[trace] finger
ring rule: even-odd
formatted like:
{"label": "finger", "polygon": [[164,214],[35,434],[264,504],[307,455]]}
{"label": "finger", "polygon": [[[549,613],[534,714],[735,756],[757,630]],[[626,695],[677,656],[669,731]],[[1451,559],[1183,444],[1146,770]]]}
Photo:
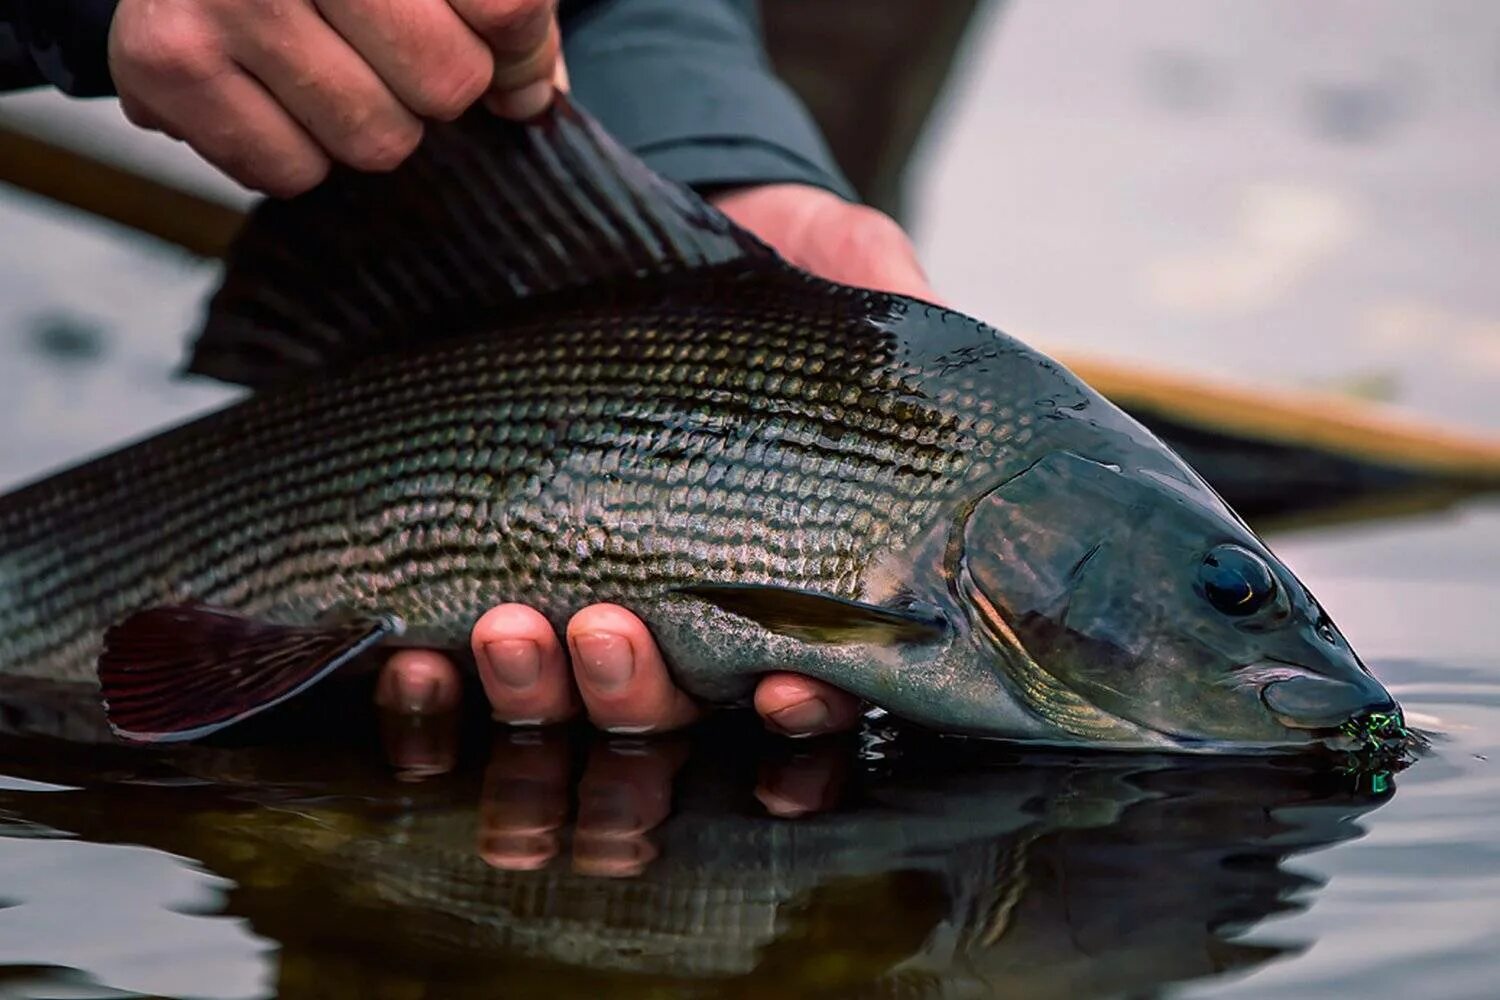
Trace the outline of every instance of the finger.
{"label": "finger", "polygon": [[436,652],[421,650],[402,650],[393,655],[384,665],[376,687],[375,697],[377,705],[389,711],[412,716],[436,715],[456,711],[461,699],[462,684],[457,668],[448,658]]}
{"label": "finger", "polygon": [[291,4],[273,21],[249,20],[230,45],[230,55],[264,85],[333,158],[363,171],[394,170],[416,147],[423,131],[420,123],[351,46],[309,6]]}
{"label": "finger", "polygon": [[457,764],[459,735],[458,714],[454,712],[434,715],[413,715],[400,712],[382,711],[380,721],[381,736],[388,760],[395,770],[398,780],[415,782],[449,773]]}
{"label": "finger", "polygon": [[829,810],[836,806],[849,765],[849,754],[837,746],[819,746],[809,753],[796,756],[789,760],[766,764],[762,769],[755,795],[770,814],[789,819]]}
{"label": "finger", "polygon": [[854,696],[817,679],[789,673],[775,673],[764,676],[757,686],[754,701],[755,709],[771,730],[787,736],[805,737],[850,730],[856,727],[860,720],[860,701]]}
{"label": "finger", "polygon": [[536,725],[560,722],[577,714],[578,702],[563,648],[549,621],[533,609],[517,604],[502,604],[480,618],[470,637],[481,682],[497,720],[516,725]]}
{"label": "finger", "polygon": [[170,123],[155,113],[145,104],[135,97],[122,94],[119,99],[120,108],[127,121],[141,129],[160,132],[181,142],[182,137],[173,133]]}
{"label": "finger", "polygon": [[909,237],[893,219],[874,209],[851,203],[831,192],[803,184],[776,184],[747,187],[721,193],[712,198],[715,205],[736,222],[761,237],[793,264],[832,281],[912,296],[931,302],[940,301],[928,283]]}
{"label": "finger", "polygon": [[561,56],[561,37],[555,14],[555,0],[453,0],[454,7],[472,29],[489,44],[494,58],[494,69],[486,104],[498,115],[519,120],[539,115],[551,102]]}
{"label": "finger", "polygon": [[831,201],[823,204],[809,221],[809,231],[818,234],[804,252],[809,268],[834,281],[930,300],[934,295],[910,239],[901,227],[888,216],[869,207]]}
{"label": "finger", "polygon": [[480,857],[491,866],[504,870],[527,871],[543,868],[560,850],[560,835],[568,813],[569,769],[567,738],[560,732],[499,733],[482,784],[477,850]]}
{"label": "finger", "polygon": [[673,777],[687,755],[687,746],[680,741],[644,743],[612,741],[596,746],[579,785],[579,808],[574,838],[573,870],[584,874],[607,877],[628,877],[640,874],[659,852],[646,835],[670,815]]}
{"label": "finger", "polygon": [[312,188],[325,179],[331,163],[319,145],[257,81],[236,68],[199,83],[163,88],[145,87],[132,105],[131,118],[188,143],[200,156],[243,186],[279,197],[290,197]]}
{"label": "finger", "polygon": [[617,733],[637,733],[675,729],[687,725],[700,716],[695,702],[673,684],[661,655],[646,626],[634,615],[617,605],[599,604],[578,613],[568,624],[568,641],[575,677],[590,719],[599,727]]}
{"label": "finger", "polygon": [[319,0],[318,7],[326,18],[369,65],[403,104],[417,115],[444,120],[454,120],[488,90],[494,72],[494,59],[488,46],[445,0],[408,0],[404,3],[391,3],[387,0]]}

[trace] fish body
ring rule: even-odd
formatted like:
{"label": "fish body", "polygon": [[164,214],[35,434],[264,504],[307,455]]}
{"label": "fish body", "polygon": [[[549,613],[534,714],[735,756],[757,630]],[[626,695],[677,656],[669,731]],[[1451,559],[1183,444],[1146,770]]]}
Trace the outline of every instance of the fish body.
{"label": "fish body", "polygon": [[[645,610],[702,581],[783,587],[873,603],[885,599],[879,559],[911,548],[939,511],[1048,452],[1052,422],[1110,408],[1063,371],[999,332],[892,296],[838,289],[788,272],[758,289],[750,306],[736,306],[726,282],[639,290],[639,300],[567,305],[538,323],[382,358],[315,382],[276,389],[11,495],[0,509],[0,540],[10,601],[0,619],[6,672],[83,679],[92,676],[106,626],[145,606],[202,603],[269,620],[311,624],[339,611],[385,609],[407,621],[410,641],[459,648],[476,617],[503,600],[526,599],[558,625],[587,604],[607,599]],[[682,679],[701,693],[718,693],[749,678],[687,671]],[[799,321],[832,292],[841,313],[813,337]],[[956,365],[1007,374],[975,384]],[[1024,404],[985,394],[986,384],[1019,392]]]}
{"label": "fish body", "polygon": [[[260,387],[245,402],[0,498],[0,675],[88,678],[99,660],[112,712],[134,736],[198,735],[290,696],[379,641],[462,648],[474,619],[505,600],[535,605],[556,625],[595,601],[621,602],[646,619],[683,687],[709,702],[740,700],[771,666],[816,675],[914,720],[947,729],[1038,741],[1200,749],[1306,743],[1375,716],[1399,728],[1399,712],[1302,587],[1204,481],[1152,435],[1056,363],[980,321],[913,299],[833,284],[795,270],[688,193],[651,176],[564,103],[549,123],[499,134],[469,119],[431,143],[403,178],[346,178],[307,202],[272,206],[249,229],[198,347],[196,369]],[[358,229],[359,206],[404,190],[439,165],[476,203],[390,209],[388,241]],[[515,249],[471,274],[473,246],[509,234]],[[498,181],[475,173],[476,148],[515,171]],[[414,215],[432,242],[398,241],[414,224]],[[516,195],[506,177],[533,185]]]}

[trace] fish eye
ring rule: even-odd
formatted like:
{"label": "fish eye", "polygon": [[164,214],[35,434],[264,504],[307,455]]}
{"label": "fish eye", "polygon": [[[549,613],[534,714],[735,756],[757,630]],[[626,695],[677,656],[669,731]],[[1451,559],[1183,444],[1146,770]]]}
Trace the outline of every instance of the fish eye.
{"label": "fish eye", "polygon": [[1226,544],[1215,547],[1206,554],[1199,569],[1199,581],[1203,594],[1214,607],[1223,614],[1239,617],[1250,615],[1265,607],[1275,596],[1277,589],[1276,580],[1269,567],[1261,557],[1237,545]]}

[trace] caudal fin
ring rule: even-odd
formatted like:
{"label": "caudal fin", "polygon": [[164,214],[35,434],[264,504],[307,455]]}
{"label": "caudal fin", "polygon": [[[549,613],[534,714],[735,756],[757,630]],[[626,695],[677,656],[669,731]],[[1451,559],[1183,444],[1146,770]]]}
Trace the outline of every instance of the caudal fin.
{"label": "caudal fin", "polygon": [[99,678],[108,721],[117,736],[136,742],[168,742],[198,739],[257,714],[308,689],[378,643],[401,633],[404,625],[393,615],[327,628],[276,625],[210,607],[178,606],[147,609],[129,617],[106,632],[105,649],[99,661]]}

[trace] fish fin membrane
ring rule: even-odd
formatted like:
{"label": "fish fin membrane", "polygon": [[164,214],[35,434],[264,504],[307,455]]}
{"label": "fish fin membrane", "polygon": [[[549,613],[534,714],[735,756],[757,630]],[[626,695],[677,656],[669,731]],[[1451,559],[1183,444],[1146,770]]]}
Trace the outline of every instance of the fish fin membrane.
{"label": "fish fin membrane", "polygon": [[97,670],[109,725],[116,735],[135,742],[175,742],[201,738],[255,715],[301,693],[388,637],[401,634],[401,621],[391,616],[328,627],[303,627],[272,624],[210,607],[168,606],[138,612],[108,630]]}
{"label": "fish fin membrane", "polygon": [[773,251],[687,188],[661,178],[604,132],[588,114],[560,94],[548,112],[526,124],[509,122],[477,109],[451,123],[427,122],[424,140],[412,156],[389,174],[368,174],[340,167],[318,188],[288,201],[266,200],[252,214],[228,255],[225,280],[213,298],[186,370],[259,389],[420,341],[493,327],[520,303],[549,293],[739,263],[786,266]]}
{"label": "fish fin membrane", "polygon": [[811,643],[832,645],[913,643],[930,642],[947,635],[948,622],[937,609],[914,605],[909,608],[889,608],[796,589],[765,585],[702,585],[682,588],[678,591],[756,623],[769,631]]}

